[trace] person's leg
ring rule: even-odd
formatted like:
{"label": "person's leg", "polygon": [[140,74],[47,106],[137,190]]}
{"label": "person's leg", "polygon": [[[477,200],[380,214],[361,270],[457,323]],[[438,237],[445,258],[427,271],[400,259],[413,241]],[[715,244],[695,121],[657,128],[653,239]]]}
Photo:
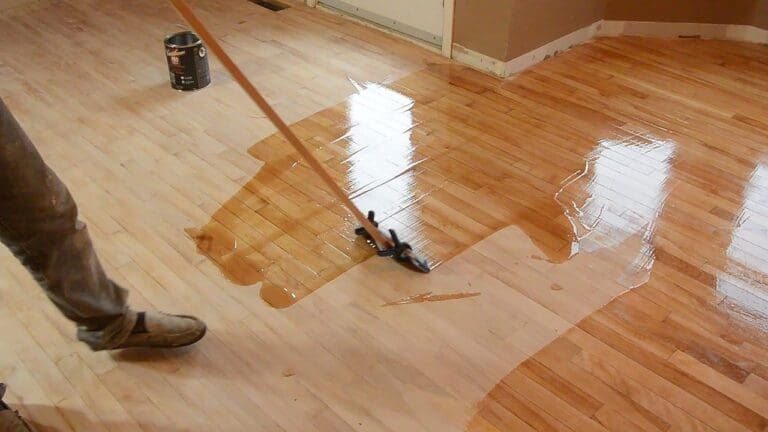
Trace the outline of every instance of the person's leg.
{"label": "person's leg", "polygon": [[118,344],[128,336],[137,317],[127,307],[127,292],[107,278],[94,251],[85,225],[77,219],[77,207],[67,188],[45,163],[4,103],[0,101],[0,193],[0,239],[23,263],[65,316],[79,325],[78,336],[95,349],[107,348]]}
{"label": "person's leg", "polygon": [[85,226],[77,217],[77,207],[67,188],[47,165],[1,99],[0,101],[0,239],[22,262],[65,316],[78,325],[78,338],[95,350],[139,346],[179,346],[189,344],[201,338],[205,331],[205,324],[193,318],[151,313],[134,313],[127,305],[127,292],[107,277],[97,257]]}

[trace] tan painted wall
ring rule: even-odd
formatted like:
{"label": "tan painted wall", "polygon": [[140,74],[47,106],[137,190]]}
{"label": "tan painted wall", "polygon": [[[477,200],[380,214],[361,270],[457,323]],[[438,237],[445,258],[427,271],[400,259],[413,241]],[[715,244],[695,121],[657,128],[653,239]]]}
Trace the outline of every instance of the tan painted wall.
{"label": "tan painted wall", "polygon": [[768,30],[768,0],[456,0],[454,42],[472,50],[499,60],[508,61],[552,41],[604,18],[612,20],[672,22],[686,22],[754,25]]}
{"label": "tan painted wall", "polygon": [[454,43],[461,45],[469,49],[496,59],[505,59],[507,51],[511,12],[514,0],[456,0],[454,18]]}
{"label": "tan painted wall", "polygon": [[508,36],[508,44],[504,60],[510,60],[579,29],[594,23],[602,19],[605,7],[605,0],[518,0],[512,2],[511,21]]}
{"label": "tan painted wall", "polygon": [[754,18],[752,24],[758,27],[768,30],[768,0],[761,0],[756,4],[754,14]]}
{"label": "tan painted wall", "polygon": [[768,30],[768,0],[642,0],[609,0],[605,14],[605,19],[612,20],[704,23],[753,25]]}
{"label": "tan painted wall", "polygon": [[723,24],[752,24],[754,10],[758,1],[754,0],[609,0],[604,19],[611,20],[670,22],[708,23]]}
{"label": "tan painted wall", "polygon": [[500,60],[509,60],[567,34],[600,20],[603,14],[606,0],[456,0],[454,42],[472,50]]}

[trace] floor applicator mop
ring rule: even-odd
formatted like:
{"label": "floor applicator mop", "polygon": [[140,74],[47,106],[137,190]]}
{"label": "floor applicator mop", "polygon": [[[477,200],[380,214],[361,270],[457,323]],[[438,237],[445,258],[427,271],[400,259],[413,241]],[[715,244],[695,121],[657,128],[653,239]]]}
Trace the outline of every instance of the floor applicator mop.
{"label": "floor applicator mop", "polygon": [[176,9],[197,33],[219,59],[232,76],[294,148],[304,158],[332,192],[353,215],[362,226],[355,231],[357,235],[363,236],[375,244],[379,256],[391,257],[417,271],[428,273],[430,269],[429,263],[415,254],[410,245],[400,241],[394,230],[389,230],[390,238],[380,231],[374,217],[374,212],[370,211],[367,218],[336,183],[323,166],[305,146],[290,128],[274,110],[250,81],[228,55],[202,22],[198,19],[185,0],[170,0]]}

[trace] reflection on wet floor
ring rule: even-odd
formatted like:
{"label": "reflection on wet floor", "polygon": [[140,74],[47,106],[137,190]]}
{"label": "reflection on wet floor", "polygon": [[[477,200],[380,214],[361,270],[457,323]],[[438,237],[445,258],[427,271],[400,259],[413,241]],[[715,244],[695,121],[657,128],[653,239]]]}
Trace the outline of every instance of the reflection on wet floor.
{"label": "reflection on wet floor", "polygon": [[[729,93],[751,67],[709,67],[712,58],[722,55],[718,46],[700,51],[689,46],[692,62],[684,72],[661,66],[675,57],[654,49],[672,43],[665,41],[646,51],[642,60],[615,48],[573,59],[557,59],[504,85],[505,90],[547,101],[541,93],[551,90],[560,106],[552,111],[563,111],[600,127],[610,123],[610,116],[632,120],[614,130],[593,135],[598,145],[586,154],[584,167],[565,180],[555,196],[574,235],[567,258],[531,254],[532,261],[556,281],[557,298],[572,292],[574,276],[584,275],[596,284],[578,294],[600,293],[618,289],[604,304],[583,316],[567,314],[580,300],[573,296],[567,312],[556,311],[575,326],[518,364],[510,361],[510,370],[479,403],[465,430],[630,430],[763,430],[767,416],[745,408],[764,407],[765,388],[752,385],[751,380],[763,382],[765,343],[768,332],[768,261],[766,253],[768,200],[768,165],[765,160],[768,131],[763,123],[733,121],[747,116],[765,117],[765,97]],[[749,83],[764,88],[765,73]],[[691,398],[683,400],[670,395],[672,390]],[[608,285],[618,270],[618,287]],[[516,275],[527,278],[530,272],[522,269]],[[564,275],[571,276],[562,284],[556,279]],[[744,403],[754,397],[757,405]]]}
{"label": "reflection on wet floor", "polygon": [[[500,90],[499,81],[461,67],[436,64],[390,85],[349,81],[356,91],[345,103],[316,114],[293,125],[295,132],[304,140],[363,211],[374,210],[383,229],[394,229],[435,267],[503,227],[516,224],[528,232],[550,263],[562,263],[579,253],[605,248],[627,251],[613,260],[626,261],[623,284],[629,289],[645,280],[653,262],[652,240],[656,218],[663,207],[675,145],[624,124],[607,125],[595,149],[578,163],[572,155],[557,155],[529,131],[509,130],[498,115],[529,115],[516,96]],[[262,169],[212,216],[206,225],[186,230],[202,254],[208,256],[231,282],[242,285],[262,283],[262,298],[276,308],[288,307],[374,253],[370,246],[353,234],[355,224],[350,215],[327,193],[311,170],[279,135],[274,135],[253,146],[248,153],[265,163]],[[474,99],[491,92],[496,100],[490,105],[500,113],[474,111]],[[571,171],[548,165],[547,158],[556,158],[575,168]]]}
{"label": "reflection on wet floor", "polygon": [[675,154],[675,142],[657,139],[651,135],[628,131],[628,136],[613,140],[602,140],[591,154],[587,156],[585,168],[564,181],[562,189],[555,195],[573,229],[573,242],[571,246],[571,256],[581,252],[593,252],[599,249],[614,249],[627,240],[634,238],[636,253],[628,258],[627,269],[622,278],[622,283],[628,290],[647,282],[655,259],[655,250],[652,242],[659,216],[669,192],[672,162]]}
{"label": "reflection on wet floor", "polygon": [[724,263],[717,273],[717,292],[725,296],[723,306],[732,313],[737,314],[739,318],[747,321],[751,327],[759,328],[768,335],[768,276],[764,248],[768,241],[768,217],[765,216],[768,211],[768,165],[764,162],[760,162],[749,178],[744,193],[744,198],[741,209],[733,218],[733,225]]}

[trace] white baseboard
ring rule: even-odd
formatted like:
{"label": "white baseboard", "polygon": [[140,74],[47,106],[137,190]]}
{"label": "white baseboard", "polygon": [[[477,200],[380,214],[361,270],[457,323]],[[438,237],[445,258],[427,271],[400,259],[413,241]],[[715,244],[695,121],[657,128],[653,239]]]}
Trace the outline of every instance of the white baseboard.
{"label": "white baseboard", "polygon": [[727,39],[763,44],[768,44],[768,30],[752,26],[735,26],[731,25],[727,32]]}
{"label": "white baseboard", "polygon": [[741,25],[686,23],[639,22],[633,21],[618,21],[604,20],[601,25],[597,36],[619,36],[623,35],[656,37],[663,38],[673,38],[689,36],[705,39],[731,40],[758,43],[768,43],[768,30],[761,29],[753,26]]}
{"label": "white baseboard", "polygon": [[768,31],[757,27],[744,25],[645,22],[603,20],[580,29],[516,58],[506,62],[484,55],[457,44],[453,44],[453,59],[479,70],[504,78],[514,75],[550,57],[558,54],[574,46],[588,41],[596,37],[635,36],[643,36],[664,38],[697,37],[708,39],[729,40],[768,44]]}

